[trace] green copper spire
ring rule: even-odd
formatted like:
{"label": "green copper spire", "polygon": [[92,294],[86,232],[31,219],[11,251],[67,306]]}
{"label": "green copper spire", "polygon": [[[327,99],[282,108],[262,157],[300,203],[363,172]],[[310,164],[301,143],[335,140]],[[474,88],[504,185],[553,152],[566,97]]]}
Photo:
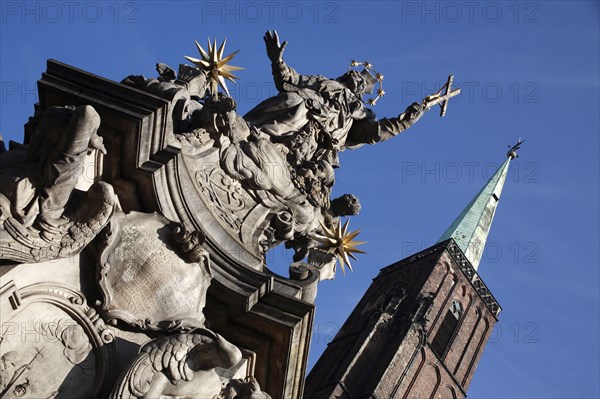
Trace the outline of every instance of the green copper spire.
{"label": "green copper spire", "polygon": [[470,262],[473,267],[477,270],[481,259],[487,238],[500,197],[509,167],[510,161],[517,157],[516,151],[523,142],[519,138],[519,142],[508,151],[506,160],[481,190],[468,205],[440,238],[439,243],[452,237]]}

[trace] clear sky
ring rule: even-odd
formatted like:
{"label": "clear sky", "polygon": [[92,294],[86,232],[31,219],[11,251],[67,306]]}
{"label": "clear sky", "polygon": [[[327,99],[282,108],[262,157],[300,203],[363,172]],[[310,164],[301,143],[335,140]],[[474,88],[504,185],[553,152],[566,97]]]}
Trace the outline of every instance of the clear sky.
{"label": "clear sky", "polygon": [[[471,398],[600,398],[599,303],[599,108],[600,79],[599,74],[599,1],[567,1],[424,2],[420,1],[287,2],[67,1],[39,2],[1,1],[0,73],[1,93],[0,132],[5,138],[21,141],[24,124],[37,101],[36,84],[49,57],[117,81],[132,73],[155,77],[154,64],[160,61],[176,68],[185,55],[197,56],[193,40],[205,41],[207,37],[228,38],[227,50],[241,50],[232,64],[246,67],[237,86],[229,85],[242,113],[275,92],[262,38],[266,29],[278,29],[281,39],[289,41],[283,58],[301,73],[339,77],[353,59],[370,61],[385,76],[384,87],[387,94],[374,109],[379,117],[398,115],[412,102],[436,91],[451,73],[463,91],[441,119],[435,109],[404,134],[388,142],[343,153],[334,194],[354,193],[361,199],[362,211],[349,225],[364,228],[360,237],[367,242],[353,272],[320,285],[310,361],[311,367],[360,298],[379,269],[433,244],[502,162],[508,145],[523,137],[526,141],[517,160],[513,161],[479,272],[504,309],[479,365],[468,393]],[[284,274],[290,259],[286,252],[278,248],[269,255],[269,265]]]}

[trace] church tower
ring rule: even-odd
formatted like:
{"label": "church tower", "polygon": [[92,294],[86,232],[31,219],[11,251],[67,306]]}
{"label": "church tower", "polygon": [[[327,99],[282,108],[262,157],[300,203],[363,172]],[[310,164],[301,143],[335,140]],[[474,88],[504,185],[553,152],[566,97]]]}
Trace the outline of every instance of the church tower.
{"label": "church tower", "polygon": [[365,398],[396,399],[441,399],[464,398],[480,357],[501,310],[500,306],[478,274],[477,269],[511,161],[522,141],[508,151],[505,161],[434,246],[382,269],[338,333],[315,365],[307,378],[304,397],[312,399],[361,399]]}

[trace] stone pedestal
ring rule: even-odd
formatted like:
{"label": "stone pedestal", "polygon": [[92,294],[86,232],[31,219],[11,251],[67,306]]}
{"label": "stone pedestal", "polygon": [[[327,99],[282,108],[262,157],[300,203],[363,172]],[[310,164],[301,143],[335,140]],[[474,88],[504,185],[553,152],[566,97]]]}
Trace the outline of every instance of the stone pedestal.
{"label": "stone pedestal", "polygon": [[[56,106],[91,106],[101,119],[96,133],[103,139],[106,154],[91,152],[86,161],[85,175],[74,189],[86,191],[94,181],[110,184],[116,196],[107,221],[89,244],[69,256],[30,264],[15,262],[13,257],[1,254],[0,276],[2,316],[2,357],[1,380],[2,394],[32,398],[71,397],[136,397],[136,392],[116,389],[117,380],[133,380],[145,351],[166,350],[161,341],[180,333],[189,334],[189,345],[238,348],[227,356],[237,362],[234,366],[213,356],[206,359],[224,382],[253,375],[262,390],[274,398],[301,398],[313,320],[317,278],[312,273],[295,275],[295,279],[278,276],[265,268],[260,240],[274,215],[220,169],[217,150],[204,142],[189,143],[176,135],[194,101],[187,90],[179,89],[157,95],[90,74],[51,59],[39,83],[39,113]],[[169,375],[165,387],[179,378],[186,382],[186,370],[178,377]],[[185,355],[192,359],[193,350]]]}

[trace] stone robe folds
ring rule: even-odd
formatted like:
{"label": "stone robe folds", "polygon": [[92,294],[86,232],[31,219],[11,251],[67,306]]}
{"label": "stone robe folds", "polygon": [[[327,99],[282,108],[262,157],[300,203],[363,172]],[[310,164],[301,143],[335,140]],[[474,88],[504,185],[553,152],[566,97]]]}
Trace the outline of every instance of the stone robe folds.
{"label": "stone robe folds", "polygon": [[338,151],[348,148],[353,149],[365,144],[371,144],[389,139],[410,127],[422,114],[424,110],[419,104],[412,104],[406,112],[395,118],[377,120],[373,111],[364,106],[361,99],[339,81],[320,76],[307,76],[298,74],[294,69],[282,62],[272,65],[276,87],[281,92],[276,96],[266,100],[247,113],[243,118],[269,136],[278,137],[290,136],[302,130],[309,121],[315,121],[319,129],[319,134],[324,135],[332,142],[333,149]]}

